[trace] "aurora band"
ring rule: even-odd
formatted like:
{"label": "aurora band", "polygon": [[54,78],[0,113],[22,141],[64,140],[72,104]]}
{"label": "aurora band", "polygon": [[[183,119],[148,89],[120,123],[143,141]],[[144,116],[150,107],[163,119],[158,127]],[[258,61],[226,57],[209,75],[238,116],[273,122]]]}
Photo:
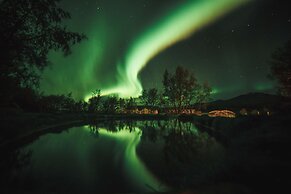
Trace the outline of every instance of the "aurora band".
{"label": "aurora band", "polygon": [[[140,192],[150,192],[154,191],[163,192],[170,190],[168,189],[170,188],[161,182],[148,170],[146,166],[143,162],[138,156],[136,152],[137,147],[141,140],[142,132],[140,128],[136,127],[130,130],[125,127],[117,132],[111,132],[103,128],[98,128],[98,133],[102,136],[111,138],[116,140],[116,154],[114,157],[114,161],[116,166],[120,166],[121,163],[123,172],[126,176],[126,181],[134,187],[134,189]],[[88,126],[86,129],[89,130]]]}
{"label": "aurora band", "polygon": [[143,88],[138,76],[139,72],[144,68],[149,61],[161,52],[176,43],[189,37],[200,29],[215,21],[236,8],[252,0],[190,0],[185,3],[173,11],[167,14],[151,26],[149,27],[147,31],[139,36],[133,43],[129,49],[128,53],[125,57],[125,64],[118,64],[118,81],[117,86],[110,88],[102,89],[102,95],[107,95],[116,94],[120,97],[138,97],[141,93]]}

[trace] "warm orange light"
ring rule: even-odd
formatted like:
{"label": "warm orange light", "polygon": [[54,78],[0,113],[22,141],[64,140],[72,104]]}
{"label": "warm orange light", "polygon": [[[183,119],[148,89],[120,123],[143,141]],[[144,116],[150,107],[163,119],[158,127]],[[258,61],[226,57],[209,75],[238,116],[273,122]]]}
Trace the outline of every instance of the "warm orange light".
{"label": "warm orange light", "polygon": [[227,110],[214,110],[208,113],[209,118],[210,117],[222,117],[231,118],[235,118],[236,116],[236,115],[233,111]]}

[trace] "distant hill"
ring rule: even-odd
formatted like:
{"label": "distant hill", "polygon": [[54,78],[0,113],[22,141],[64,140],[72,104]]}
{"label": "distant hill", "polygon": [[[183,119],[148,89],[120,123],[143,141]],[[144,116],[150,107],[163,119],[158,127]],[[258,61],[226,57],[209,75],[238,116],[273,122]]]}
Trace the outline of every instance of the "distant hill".
{"label": "distant hill", "polygon": [[214,101],[209,103],[208,109],[210,110],[219,109],[225,109],[238,110],[243,108],[247,108],[258,109],[262,108],[277,109],[286,104],[288,104],[289,101],[290,103],[290,98],[288,98],[276,95],[261,93],[249,93],[247,94],[241,95],[230,99],[228,100],[220,100]]}

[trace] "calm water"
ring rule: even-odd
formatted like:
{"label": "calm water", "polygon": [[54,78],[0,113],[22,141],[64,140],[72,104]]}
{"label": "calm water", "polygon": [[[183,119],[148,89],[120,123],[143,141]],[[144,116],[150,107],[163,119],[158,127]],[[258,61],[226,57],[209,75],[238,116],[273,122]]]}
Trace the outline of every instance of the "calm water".
{"label": "calm water", "polygon": [[117,121],[113,123],[105,123],[69,128],[59,133],[51,133],[43,135],[31,143],[20,148],[9,156],[6,162],[7,167],[2,174],[2,179],[5,174],[6,186],[15,190],[35,192],[48,192],[111,193],[128,193],[133,192],[140,193],[177,190],[213,183],[218,179],[222,179],[227,170],[226,159],[226,150],[224,146],[206,132],[198,129],[194,124],[175,121],[158,121],[130,122],[126,123]]}

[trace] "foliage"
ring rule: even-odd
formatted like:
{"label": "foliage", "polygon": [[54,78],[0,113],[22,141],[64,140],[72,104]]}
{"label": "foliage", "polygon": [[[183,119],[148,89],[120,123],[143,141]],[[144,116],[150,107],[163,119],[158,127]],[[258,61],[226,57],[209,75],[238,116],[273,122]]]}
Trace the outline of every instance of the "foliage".
{"label": "foliage", "polygon": [[175,73],[171,74],[166,70],[163,77],[164,93],[164,98],[169,101],[170,105],[174,106],[179,112],[184,107],[188,107],[193,104],[200,104],[205,103],[209,100],[211,92],[211,90],[210,86],[206,83],[202,85],[199,84],[193,73],[189,72],[189,70],[185,69],[182,67],[177,67]]}
{"label": "foliage", "polygon": [[118,98],[115,96],[108,96],[110,97],[106,97],[105,101],[104,99],[103,108],[104,112],[109,113],[116,113],[116,112],[118,108]]}
{"label": "foliage", "polygon": [[140,98],[142,100],[143,104],[150,106],[156,106],[158,104],[159,100],[159,94],[157,89],[156,88],[152,88],[148,90],[143,90],[143,92]]}
{"label": "foliage", "polygon": [[117,110],[118,112],[122,112],[126,107],[126,100],[122,98],[119,98],[118,102],[118,106]]}
{"label": "foliage", "polygon": [[[19,88],[17,91],[17,95],[11,97],[10,101],[14,102],[18,102],[16,103],[11,104],[11,106],[17,108],[21,110],[26,110],[31,112],[35,112],[40,110],[39,102],[41,97],[41,94],[30,88]],[[4,102],[5,104],[5,101]]]}
{"label": "foliage", "polygon": [[193,74],[192,74],[187,70],[179,66],[178,68],[177,66],[175,73],[171,74],[166,71],[165,70],[163,84],[164,82],[164,94],[171,104],[179,110],[184,106],[189,103],[189,98],[194,87],[195,87],[196,83],[196,79]]}
{"label": "foliage", "polygon": [[286,43],[286,44],[283,48],[279,48],[272,56],[271,67],[271,77],[275,79],[278,83],[278,91],[282,96],[286,96],[290,97],[291,95],[291,40]]}
{"label": "foliage", "polygon": [[136,106],[136,102],[134,98],[130,97],[130,98],[126,100],[126,108],[129,109],[132,107]]}
{"label": "foliage", "polygon": [[75,111],[76,107],[76,104],[73,98],[72,97],[71,93],[70,93],[66,95],[56,95],[42,96],[39,101],[40,108],[42,112],[70,112]]}
{"label": "foliage", "polygon": [[121,111],[121,109],[124,109],[126,103],[124,99],[120,98],[119,100],[116,96],[101,96],[101,90],[98,89],[93,92],[92,93],[92,97],[89,99],[88,104],[88,112],[93,113],[102,113],[100,112],[107,113],[116,113],[117,111]]}
{"label": "foliage", "polygon": [[78,100],[80,101],[76,101],[74,104],[72,111],[75,112],[87,112],[88,108],[88,103],[82,100]]}
{"label": "foliage", "polygon": [[66,27],[62,25],[63,20],[70,18],[70,14],[59,7],[60,0],[3,0],[0,4],[0,72],[1,90],[7,94],[11,94],[21,87],[37,88],[42,70],[50,64],[47,56],[50,50],[61,51],[66,55],[70,54],[72,45],[80,42],[85,36],[78,33],[68,31]]}
{"label": "foliage", "polygon": [[206,81],[205,83],[201,85],[199,83],[196,87],[192,92],[192,95],[190,99],[190,104],[196,104],[198,107],[198,109],[205,109],[207,104],[211,99],[211,95],[212,89],[208,83]]}
{"label": "foliage", "polygon": [[92,96],[89,100],[88,105],[88,111],[91,112],[99,112],[101,109],[101,90],[98,89],[96,90],[93,92],[92,91]]}

